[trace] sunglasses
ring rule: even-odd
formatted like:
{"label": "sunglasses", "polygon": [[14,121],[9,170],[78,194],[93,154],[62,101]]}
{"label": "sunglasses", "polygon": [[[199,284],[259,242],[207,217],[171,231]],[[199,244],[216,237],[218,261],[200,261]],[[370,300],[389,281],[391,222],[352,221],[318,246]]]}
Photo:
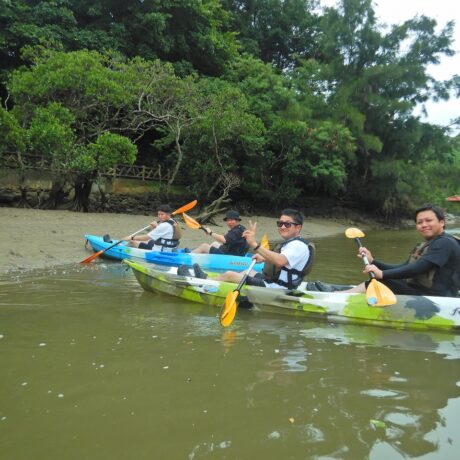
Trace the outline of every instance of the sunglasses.
{"label": "sunglasses", "polygon": [[294,225],[295,226],[300,225],[300,224],[293,222],[289,222],[277,220],[276,223],[277,227],[282,228],[280,227],[286,226],[284,227],[289,228]]}

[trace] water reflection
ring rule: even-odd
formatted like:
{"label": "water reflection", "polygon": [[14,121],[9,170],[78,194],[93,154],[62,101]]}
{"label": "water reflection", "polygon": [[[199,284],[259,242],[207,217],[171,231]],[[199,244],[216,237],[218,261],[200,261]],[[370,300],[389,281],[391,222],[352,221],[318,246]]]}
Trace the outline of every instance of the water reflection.
{"label": "water reflection", "polygon": [[[308,446],[308,458],[369,458],[370,452],[384,452],[391,458],[410,458],[441,451],[446,447],[439,443],[439,432],[448,422],[442,413],[452,399],[460,397],[459,381],[460,377],[458,347],[456,357],[450,348],[445,356],[442,349],[428,347],[433,353],[426,353],[426,347],[418,348],[417,343],[426,343],[404,337],[394,341],[396,346],[379,345],[380,333],[369,344],[353,342],[349,327],[335,326],[321,339],[318,327],[301,330],[304,342],[279,330],[280,321],[265,333],[277,336],[280,346],[266,353],[277,357],[268,360],[258,369],[252,382],[246,386],[248,407],[255,408],[265,405],[266,389],[276,387],[276,398],[270,398],[271,410],[285,417],[273,430],[266,426],[267,439],[272,440],[272,435],[290,445],[296,444]],[[452,451],[437,458],[456,458]],[[442,342],[446,343],[453,337],[449,336]],[[261,432],[259,438],[265,437]]]}

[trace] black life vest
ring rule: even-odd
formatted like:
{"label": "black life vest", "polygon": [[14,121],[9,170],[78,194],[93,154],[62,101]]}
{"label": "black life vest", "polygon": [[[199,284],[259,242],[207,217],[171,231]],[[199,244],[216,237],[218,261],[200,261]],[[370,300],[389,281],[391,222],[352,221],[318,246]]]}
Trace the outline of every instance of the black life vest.
{"label": "black life vest", "polygon": [[[263,276],[265,282],[278,284],[289,289],[294,289],[298,287],[304,278],[311,270],[314,260],[315,250],[315,245],[300,237],[295,237],[276,245],[273,251],[279,253],[281,253],[282,248],[291,242],[297,240],[307,245],[309,252],[309,257],[305,265],[302,270],[298,270],[291,268],[284,267],[279,267],[267,261],[264,263]],[[280,275],[282,271],[287,272],[287,282],[279,279]],[[297,279],[293,279],[293,275],[298,275]]]}
{"label": "black life vest", "polygon": [[173,236],[171,239],[163,238],[161,237],[155,240],[154,239],[154,244],[162,247],[162,251],[164,247],[165,248],[174,248],[178,246],[180,242],[181,234],[181,232],[179,226],[173,219],[168,219],[170,220],[164,221],[169,224],[173,227]]}

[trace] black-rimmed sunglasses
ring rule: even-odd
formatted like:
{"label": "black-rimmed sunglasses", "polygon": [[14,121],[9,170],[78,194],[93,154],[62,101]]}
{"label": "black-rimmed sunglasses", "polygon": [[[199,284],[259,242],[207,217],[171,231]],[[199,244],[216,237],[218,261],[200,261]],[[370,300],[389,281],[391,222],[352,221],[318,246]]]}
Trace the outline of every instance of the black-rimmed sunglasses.
{"label": "black-rimmed sunglasses", "polygon": [[301,225],[295,222],[289,222],[277,220],[276,223],[277,227],[282,228],[280,227],[286,226],[284,227],[289,228],[293,225]]}

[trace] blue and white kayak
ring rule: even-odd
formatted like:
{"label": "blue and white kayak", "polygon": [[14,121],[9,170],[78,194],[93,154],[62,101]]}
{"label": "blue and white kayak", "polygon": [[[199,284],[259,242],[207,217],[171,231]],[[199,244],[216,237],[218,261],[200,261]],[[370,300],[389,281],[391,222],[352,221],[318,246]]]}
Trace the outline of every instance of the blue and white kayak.
{"label": "blue and white kayak", "polygon": [[[242,271],[248,268],[252,261],[251,254],[243,256],[186,253],[183,248],[178,248],[176,252],[165,252],[146,250],[130,247],[123,242],[106,251],[102,256],[117,260],[122,260],[126,259],[138,262],[146,262],[159,265],[170,266],[174,266],[185,265],[191,267],[194,263],[198,263],[203,269],[215,272],[222,272],[227,270]],[[84,236],[95,252],[106,249],[118,240],[114,240],[110,243],[105,242],[101,236],[90,235],[88,234]],[[254,265],[254,270],[261,271],[263,267],[262,263]]]}

